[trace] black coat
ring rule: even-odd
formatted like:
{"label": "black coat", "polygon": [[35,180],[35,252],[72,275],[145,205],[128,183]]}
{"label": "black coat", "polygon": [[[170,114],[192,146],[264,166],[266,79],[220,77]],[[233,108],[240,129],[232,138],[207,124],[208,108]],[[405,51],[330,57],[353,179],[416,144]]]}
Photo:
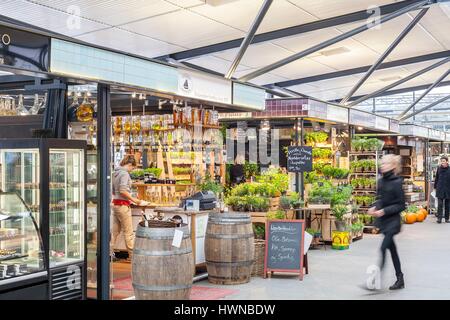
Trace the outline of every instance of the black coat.
{"label": "black coat", "polygon": [[436,190],[436,197],[440,199],[450,199],[450,171],[449,166],[445,167],[439,166],[436,172],[434,187]]}
{"label": "black coat", "polygon": [[377,193],[377,200],[375,204],[377,210],[384,209],[384,215],[376,219],[375,224],[377,228],[379,228],[382,233],[387,234],[387,233],[396,234],[400,232],[401,226],[401,213],[405,208],[405,199],[402,184],[403,186],[403,178],[396,175],[392,172],[390,172],[383,175],[383,177],[378,180]]}

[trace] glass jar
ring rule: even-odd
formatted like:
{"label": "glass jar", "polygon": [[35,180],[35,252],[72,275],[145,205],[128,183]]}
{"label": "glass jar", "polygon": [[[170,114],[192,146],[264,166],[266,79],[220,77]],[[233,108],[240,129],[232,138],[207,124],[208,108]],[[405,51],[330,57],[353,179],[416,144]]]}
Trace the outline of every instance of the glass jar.
{"label": "glass jar", "polygon": [[87,96],[86,94],[81,105],[77,108],[76,113],[76,117],[78,121],[83,122],[89,122],[93,120],[94,112],[94,108],[93,104],[88,101]]}

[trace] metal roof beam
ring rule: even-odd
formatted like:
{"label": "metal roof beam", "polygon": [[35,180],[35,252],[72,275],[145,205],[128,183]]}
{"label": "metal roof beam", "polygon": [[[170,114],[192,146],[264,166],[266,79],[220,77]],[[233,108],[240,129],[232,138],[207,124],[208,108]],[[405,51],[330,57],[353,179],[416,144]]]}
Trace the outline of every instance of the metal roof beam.
{"label": "metal roof beam", "polygon": [[417,15],[389,46],[377,60],[349,92],[342,100],[339,104],[345,104],[352,96],[362,85],[382,63],[386,58],[397,46],[404,38],[415,26],[427,12],[430,8],[423,8]]}
{"label": "metal roof beam", "polygon": [[356,35],[362,32],[375,27],[398,17],[406,13],[419,8],[430,3],[430,0],[422,0],[414,3],[382,17],[378,21],[371,23],[366,23],[358,27],[332,38],[318,44],[307,49],[297,53],[254,71],[242,76],[239,80],[245,82],[267,73],[271,71],[298,60],[320,50]]}
{"label": "metal roof beam", "polygon": [[420,97],[416,100],[398,116],[398,119],[402,118],[404,116],[428,94],[431,90],[442,82],[447,76],[450,72],[450,69],[448,69],[445,73],[438,78],[435,82],[428,87],[426,91],[424,91]]}
{"label": "metal roof beam", "polygon": [[[371,66],[365,66],[339,71],[323,74],[296,79],[289,80],[266,85],[275,85],[281,87],[287,87],[319,81],[342,77],[367,72]],[[378,70],[396,67],[411,64],[432,60],[449,57],[450,55],[450,50],[446,51],[438,52],[435,53],[412,57],[397,60],[383,63],[378,67]]]}
{"label": "metal roof beam", "polygon": [[445,101],[450,98],[450,94],[430,104],[425,107],[414,112],[401,118],[400,121],[404,121],[414,116],[439,104]]}
{"label": "metal roof beam", "polygon": [[[252,44],[260,43],[274,40],[286,37],[293,36],[309,32],[328,28],[350,23],[367,20],[372,16],[372,12],[367,12],[367,10],[362,10],[356,12],[312,22],[276,30],[255,35],[255,36],[251,43]],[[168,57],[178,60],[183,60],[227,50],[239,47],[244,39],[245,38],[241,38],[210,45],[183,51],[177,53],[169,54]],[[389,14],[420,0],[408,0],[385,5],[379,7],[381,15]],[[158,58],[159,60],[168,56],[163,56]]]}
{"label": "metal roof beam", "polygon": [[366,95],[350,103],[349,106],[352,107],[366,100],[384,92],[401,84],[417,77],[427,72],[440,66],[445,64],[450,61],[450,57],[448,57],[437,62],[406,77],[386,86],[372,93]]}
{"label": "metal roof beam", "polygon": [[226,79],[231,79],[234,73],[245,53],[248,47],[252,42],[256,32],[258,28],[263,20],[273,1],[274,0],[265,0],[256,17],[252,24],[250,29],[242,43],[237,54],[228,71],[225,76]]}

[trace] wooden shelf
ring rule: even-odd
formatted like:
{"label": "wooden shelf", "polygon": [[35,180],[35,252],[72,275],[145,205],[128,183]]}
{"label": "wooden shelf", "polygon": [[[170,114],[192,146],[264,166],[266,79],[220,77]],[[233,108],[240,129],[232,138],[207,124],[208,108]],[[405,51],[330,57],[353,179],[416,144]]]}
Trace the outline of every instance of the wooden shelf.
{"label": "wooden shelf", "polygon": [[0,237],[0,241],[7,241],[12,240],[23,239],[27,237],[24,235],[16,235],[12,237]]}
{"label": "wooden shelf", "polygon": [[376,193],[376,190],[370,189],[353,189],[354,192],[365,192],[372,193]]}
{"label": "wooden shelf", "polygon": [[139,183],[135,183],[131,185],[137,187],[172,187],[187,186],[185,187],[191,186],[195,186],[197,185],[193,183],[185,184],[151,184]]}
{"label": "wooden shelf", "polygon": [[350,173],[350,175],[377,175],[377,173],[375,172],[364,172],[360,173]]}
{"label": "wooden shelf", "polygon": [[377,156],[378,153],[372,152],[351,152],[353,151],[349,152],[349,155],[358,156],[358,155],[365,156]]}

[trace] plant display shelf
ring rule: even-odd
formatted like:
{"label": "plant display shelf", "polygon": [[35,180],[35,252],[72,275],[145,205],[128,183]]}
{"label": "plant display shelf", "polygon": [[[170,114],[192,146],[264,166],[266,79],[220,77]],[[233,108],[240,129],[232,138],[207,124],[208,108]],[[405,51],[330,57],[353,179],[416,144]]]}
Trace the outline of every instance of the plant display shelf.
{"label": "plant display shelf", "polygon": [[359,189],[353,189],[353,192],[357,192],[372,193],[376,193],[376,190],[374,189],[361,189],[357,188]]}
{"label": "plant display shelf", "polygon": [[351,172],[350,175],[377,175],[377,173],[375,172]]}
{"label": "plant display shelf", "polygon": [[373,151],[374,152],[368,151],[360,151],[362,152],[356,151],[351,151],[350,150],[349,155],[354,156],[376,156],[380,154],[381,153],[377,152]]}

